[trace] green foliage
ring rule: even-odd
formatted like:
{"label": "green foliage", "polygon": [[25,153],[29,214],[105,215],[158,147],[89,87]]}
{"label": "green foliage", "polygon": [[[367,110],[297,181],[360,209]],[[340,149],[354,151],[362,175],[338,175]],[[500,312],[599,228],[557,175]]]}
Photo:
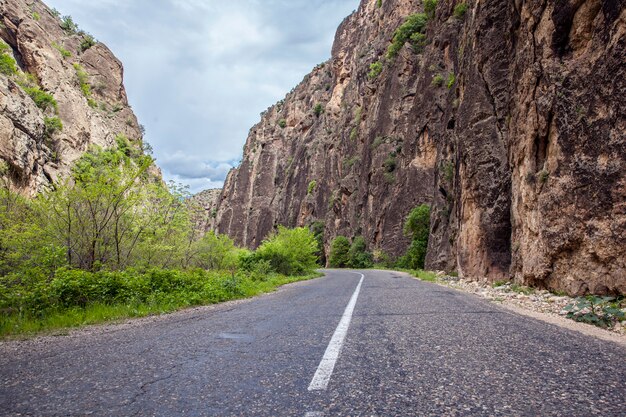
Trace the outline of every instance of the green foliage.
{"label": "green foliage", "polygon": [[447,88],[449,89],[452,88],[456,80],[455,74],[454,73],[450,73],[448,76],[447,84]]}
{"label": "green foliage", "polygon": [[17,72],[17,67],[15,59],[11,56],[7,54],[0,54],[0,73],[9,76],[15,75]]}
{"label": "green foliage", "polygon": [[537,173],[537,177],[541,184],[546,183],[549,178],[549,172],[546,170],[542,170]]}
{"label": "green foliage", "polygon": [[313,194],[312,193],[315,189],[317,185],[317,184],[316,180],[313,180],[309,182],[307,189],[307,195]]}
{"label": "green foliage", "polygon": [[[80,64],[74,62],[73,66],[75,70],[79,83],[80,88],[84,96],[89,99],[92,93],[91,90],[91,86],[88,81],[89,77],[88,73],[84,70]],[[91,104],[90,102],[90,106],[93,107]]]}
{"label": "green foliage", "polygon": [[453,162],[449,161],[446,161],[441,167],[441,171],[443,175],[444,180],[451,183],[454,177],[454,172],[455,166]]}
{"label": "green foliage", "polygon": [[279,127],[282,129],[284,129],[287,125],[287,123],[285,119],[280,119],[278,122]]}
{"label": "green foliage", "polygon": [[80,51],[83,52],[90,48],[94,46],[97,42],[91,34],[87,33],[85,33],[79,47]]}
{"label": "green foliage", "polygon": [[465,2],[461,2],[455,6],[453,13],[454,17],[458,19],[462,19],[465,15],[467,11],[468,7],[467,3]]}
{"label": "green foliage", "polygon": [[335,268],[341,268],[349,266],[350,257],[349,253],[351,245],[348,239],[344,236],[338,235],[331,243],[329,259],[329,266]]}
{"label": "green foliage", "polygon": [[374,140],[372,144],[371,143],[371,148],[374,149],[378,148],[381,144],[385,143],[385,138],[381,136],[377,136]]}
{"label": "green foliage", "polygon": [[257,260],[268,261],[273,271],[280,274],[291,275],[298,275],[310,273],[317,267],[317,261],[316,254],[319,249],[315,238],[311,231],[303,227],[292,229],[288,229],[280,225],[277,231],[268,236],[259,247],[254,255]]}
{"label": "green foliage", "polygon": [[399,259],[398,266],[410,269],[423,269],[426,254],[428,246],[428,242],[430,229],[430,206],[423,204],[411,210],[405,222],[403,231],[406,236],[410,237],[412,241],[406,254]]}
{"label": "green foliage", "polygon": [[52,42],[52,46],[65,58],[70,57],[72,56],[71,52],[67,50],[61,45],[57,44],[56,42]]}
{"label": "green foliage", "polygon": [[50,13],[52,16],[57,18],[60,17],[60,13],[56,8],[52,8],[50,11]]}
{"label": "green foliage", "polygon": [[443,75],[438,73],[433,78],[431,84],[436,87],[439,87],[443,85],[444,79]]}
{"label": "green foliage", "polygon": [[424,11],[427,16],[429,19],[433,19],[435,17],[435,13],[438,1],[439,0],[424,0]]}
{"label": "green foliage", "polygon": [[79,31],[78,26],[73,20],[71,16],[67,15],[61,18],[61,21],[60,26],[63,30],[69,34],[75,34]]}
{"label": "green foliage", "polygon": [[394,172],[396,170],[397,166],[397,161],[395,156],[393,153],[388,155],[388,156],[383,163],[383,165],[385,172],[390,173]]}
{"label": "green foliage", "polygon": [[10,46],[0,39],[0,54],[4,54],[10,51]]}
{"label": "green foliage", "polygon": [[344,159],[344,164],[347,169],[350,169],[359,162],[360,162],[361,158],[360,157],[355,155],[345,160]]}
{"label": "green foliage", "polygon": [[32,16],[35,21],[39,21],[41,18],[40,14],[36,12],[34,12],[33,11]]}
{"label": "green foliage", "polygon": [[368,73],[368,77],[371,81],[372,80],[378,77],[382,71],[383,69],[383,65],[381,61],[377,61],[369,65],[370,72]]}
{"label": "green foliage", "polygon": [[363,237],[357,235],[354,239],[348,253],[349,260],[348,261],[348,266],[352,268],[369,268],[373,266],[373,257],[371,253],[367,251],[366,243]]}
{"label": "green foliage", "polygon": [[350,140],[352,140],[353,141],[357,139],[358,135],[358,131],[357,127],[353,127],[351,130],[350,135]]}
{"label": "green foliage", "polygon": [[46,117],[44,118],[45,130],[46,135],[49,137],[53,135],[57,132],[58,132],[62,131],[63,127],[63,125],[60,119],[61,118],[54,116],[56,117]]}
{"label": "green foliage", "polygon": [[322,221],[315,221],[310,224],[309,228],[314,237],[316,241],[318,246],[318,250],[316,253],[317,258],[320,265],[325,266],[326,262],[326,256],[324,248],[324,238],[325,226]]}
{"label": "green foliage", "polygon": [[395,31],[392,42],[387,51],[387,58],[391,59],[395,58],[405,43],[410,42],[415,52],[419,52],[423,47],[425,45],[426,39],[424,32],[428,21],[428,16],[423,13],[419,13],[408,16],[404,23]]}
{"label": "green foliage", "polygon": [[377,8],[381,8],[382,6],[382,4],[383,0],[377,0],[376,4]]}
{"label": "green foliage", "polygon": [[319,103],[314,106],[313,111],[316,117],[318,117],[324,112],[322,104]]}
{"label": "green foliage", "polygon": [[563,309],[568,312],[566,317],[579,322],[582,322],[605,328],[614,326],[618,322],[626,320],[626,313],[620,307],[620,301],[614,297],[585,296],[577,298],[574,303],[568,305]]}
{"label": "green foliage", "polygon": [[41,110],[45,111],[50,108],[54,109],[56,113],[58,109],[58,105],[56,101],[52,95],[43,91],[38,85],[34,87],[25,87],[24,90]]}

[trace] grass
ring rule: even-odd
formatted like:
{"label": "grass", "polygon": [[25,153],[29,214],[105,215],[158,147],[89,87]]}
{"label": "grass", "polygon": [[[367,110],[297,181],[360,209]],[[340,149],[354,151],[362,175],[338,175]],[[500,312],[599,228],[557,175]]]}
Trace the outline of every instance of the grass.
{"label": "grass", "polygon": [[39,316],[27,314],[3,314],[0,318],[0,339],[10,339],[30,337],[43,334],[57,333],[72,328],[131,318],[165,314],[191,307],[203,305],[208,305],[231,300],[247,298],[257,295],[274,291],[280,286],[294,282],[316,278],[323,275],[318,273],[313,273],[303,276],[286,276],[274,274],[268,276],[266,280],[254,280],[247,278],[239,278],[236,287],[228,287],[228,280],[220,283],[226,287],[228,291],[220,291],[215,288],[208,288],[202,291],[176,291],[168,293],[155,292],[145,302],[134,302],[111,304],[96,302],[83,307],[74,306],[69,308],[53,310],[44,315]]}
{"label": "grass", "polygon": [[467,3],[463,2],[456,5],[453,12],[454,17],[458,19],[462,19],[465,15],[467,11],[468,7]]}
{"label": "grass", "polygon": [[55,42],[52,42],[52,46],[63,56],[61,57],[67,58],[72,56],[72,53],[66,49],[61,45]]}

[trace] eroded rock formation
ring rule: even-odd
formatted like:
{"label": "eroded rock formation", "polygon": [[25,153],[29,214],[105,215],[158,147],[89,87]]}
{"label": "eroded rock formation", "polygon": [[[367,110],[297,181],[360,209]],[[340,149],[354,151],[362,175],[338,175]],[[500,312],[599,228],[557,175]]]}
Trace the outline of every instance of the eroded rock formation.
{"label": "eroded rock formation", "polygon": [[[427,267],[457,272],[467,278],[492,281],[506,279],[573,293],[626,293],[626,11],[624,0],[468,0],[466,13],[453,13],[459,1],[440,0],[426,30],[427,44],[419,54],[407,43],[394,60],[384,58],[394,32],[410,14],[423,12],[422,0],[382,0],[363,0],[358,10],[339,26],[330,61],[316,67],[284,100],[269,108],[250,132],[241,165],[229,173],[212,226],[244,245],[255,247],[278,224],[293,226],[324,222],[326,243],[338,234],[364,236],[371,247],[398,256],[409,245],[402,233],[402,221],[414,205],[427,202],[433,206]],[[370,65],[378,61],[383,63],[380,75],[370,74]]]}
{"label": "eroded rock formation", "polygon": [[[84,43],[88,37],[73,27],[62,29],[61,19],[39,0],[0,0],[0,39],[10,47],[6,53],[17,61],[18,74],[0,74],[0,158],[7,163],[12,184],[23,193],[31,195],[68,172],[71,164],[93,144],[105,147],[113,145],[118,135],[124,135],[135,146],[141,146],[142,131],[128,103],[123,83],[123,66],[103,43]],[[58,104],[58,111],[51,107],[42,110],[25,91],[29,84],[52,96]],[[45,118],[51,119],[56,117],[62,122],[63,130],[46,131]],[[34,78],[28,80],[24,74],[31,74]]]}

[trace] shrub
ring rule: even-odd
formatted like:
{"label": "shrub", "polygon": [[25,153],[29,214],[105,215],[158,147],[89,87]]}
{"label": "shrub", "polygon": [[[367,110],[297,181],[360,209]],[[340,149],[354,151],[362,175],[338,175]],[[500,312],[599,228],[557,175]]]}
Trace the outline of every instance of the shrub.
{"label": "shrub", "polygon": [[330,253],[329,258],[329,266],[335,268],[342,268],[348,266],[350,258],[349,255],[350,247],[350,243],[348,239],[344,236],[339,235],[331,243]]}
{"label": "shrub", "polygon": [[394,172],[397,166],[397,162],[395,156],[391,153],[383,163],[383,166],[385,170],[385,172],[390,173]]}
{"label": "shrub", "polygon": [[278,122],[279,127],[282,129],[284,129],[287,125],[287,123],[285,119],[280,119]]}
{"label": "shrub", "polygon": [[97,42],[91,34],[86,33],[83,38],[81,42],[79,47],[81,52],[83,52],[95,45]]}
{"label": "shrub", "polygon": [[458,4],[457,4],[454,9],[453,14],[457,19],[462,19],[465,15],[467,11],[468,7],[466,2],[462,2]]}
{"label": "shrub", "polygon": [[76,34],[78,31],[78,26],[73,20],[71,16],[67,15],[68,16],[63,16],[61,19],[60,27],[69,34]]}
{"label": "shrub", "polygon": [[438,2],[438,0],[424,0],[424,11],[426,15],[427,15],[429,19],[433,19],[435,16],[436,7]]}
{"label": "shrub", "polygon": [[370,72],[368,73],[368,77],[371,81],[372,80],[378,77],[382,71],[383,69],[383,64],[379,61],[377,61],[369,65]]}
{"label": "shrub", "polygon": [[405,235],[411,237],[412,241],[406,254],[398,260],[398,266],[410,269],[423,269],[428,243],[430,228],[430,206],[423,204],[411,210],[407,218],[403,230]]}
{"label": "shrub", "polygon": [[349,257],[348,266],[352,268],[368,268],[374,265],[372,259],[373,259],[372,254],[367,251],[366,244],[364,238],[360,236],[355,237],[351,246],[349,250]]}
{"label": "shrub", "polygon": [[589,296],[585,297],[578,297],[574,303],[567,305],[564,309],[567,313],[566,317],[576,321],[594,325],[600,327],[613,327],[618,322],[626,320],[626,313],[620,309],[620,303],[613,297],[608,297]]}
{"label": "shrub", "polygon": [[312,193],[315,189],[317,185],[317,184],[316,180],[313,180],[309,182],[307,189],[307,195],[313,194]]}
{"label": "shrub", "polygon": [[315,239],[318,245],[318,252],[315,254],[317,255],[319,264],[323,266],[326,264],[326,257],[324,247],[324,231],[325,227],[323,221],[315,221],[310,224],[309,228]]}
{"label": "shrub", "polygon": [[55,133],[62,130],[63,129],[63,125],[59,117],[54,116],[56,117],[45,117],[44,120],[45,128],[45,132],[48,137],[52,136]]}
{"label": "shrub", "polygon": [[404,23],[395,31],[392,42],[387,51],[387,58],[391,59],[395,58],[406,42],[410,42],[417,53],[424,46],[426,39],[424,33],[428,20],[428,16],[423,13],[419,13],[408,16]]}
{"label": "shrub", "polygon": [[350,140],[352,140],[353,141],[357,139],[358,135],[358,131],[357,127],[353,127],[351,130],[350,135]]}
{"label": "shrub", "polygon": [[319,103],[315,105],[313,110],[316,117],[319,117],[323,112],[323,108],[322,104]]}
{"label": "shrub", "polygon": [[377,4],[376,2],[377,8],[381,8],[382,6],[382,0],[377,0]]}
{"label": "shrub", "polygon": [[72,56],[71,52],[67,50],[62,46],[56,43],[57,42],[52,42],[52,46],[59,51],[63,58],[71,57]]}
{"label": "shrub", "polygon": [[58,108],[58,104],[52,95],[41,90],[39,86],[29,87],[24,88],[25,91],[42,111],[45,111],[49,108],[53,108],[56,112]]}
{"label": "shrub", "polygon": [[17,73],[17,69],[16,62],[14,58],[7,54],[0,54],[0,73],[9,76],[15,75]]}
{"label": "shrub", "polygon": [[444,79],[443,75],[441,74],[436,74],[433,78],[431,84],[436,87],[439,87],[443,85]]}
{"label": "shrub", "polygon": [[33,11],[32,16],[35,21],[39,21],[41,18],[40,14],[36,12],[34,12]]}
{"label": "shrub", "polygon": [[448,89],[452,88],[455,82],[456,78],[454,73],[450,73],[448,77],[447,86]]}
{"label": "shrub", "polygon": [[[88,73],[84,70],[80,64],[75,63],[73,64],[78,79],[80,88],[84,96],[88,99],[91,95],[91,86],[88,81],[88,77],[89,77]],[[95,106],[90,103],[88,104],[92,107],[98,106],[94,101]]]}
{"label": "shrub", "polygon": [[255,254],[256,259],[269,261],[274,271],[281,274],[288,275],[296,275],[309,273],[315,269],[317,265],[317,259],[316,254],[318,250],[318,246],[314,236],[308,229],[303,227],[291,229],[279,226],[277,231],[268,236],[259,247]]}

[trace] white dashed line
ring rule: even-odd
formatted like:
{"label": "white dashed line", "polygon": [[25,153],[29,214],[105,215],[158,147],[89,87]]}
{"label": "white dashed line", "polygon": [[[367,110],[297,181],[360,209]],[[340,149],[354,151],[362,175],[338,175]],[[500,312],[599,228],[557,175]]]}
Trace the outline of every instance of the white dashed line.
{"label": "white dashed line", "polygon": [[335,331],[313,378],[308,388],[309,391],[318,390],[325,390],[328,384],[345,339],[360,290],[365,275],[359,273],[361,278],[349,302]]}

